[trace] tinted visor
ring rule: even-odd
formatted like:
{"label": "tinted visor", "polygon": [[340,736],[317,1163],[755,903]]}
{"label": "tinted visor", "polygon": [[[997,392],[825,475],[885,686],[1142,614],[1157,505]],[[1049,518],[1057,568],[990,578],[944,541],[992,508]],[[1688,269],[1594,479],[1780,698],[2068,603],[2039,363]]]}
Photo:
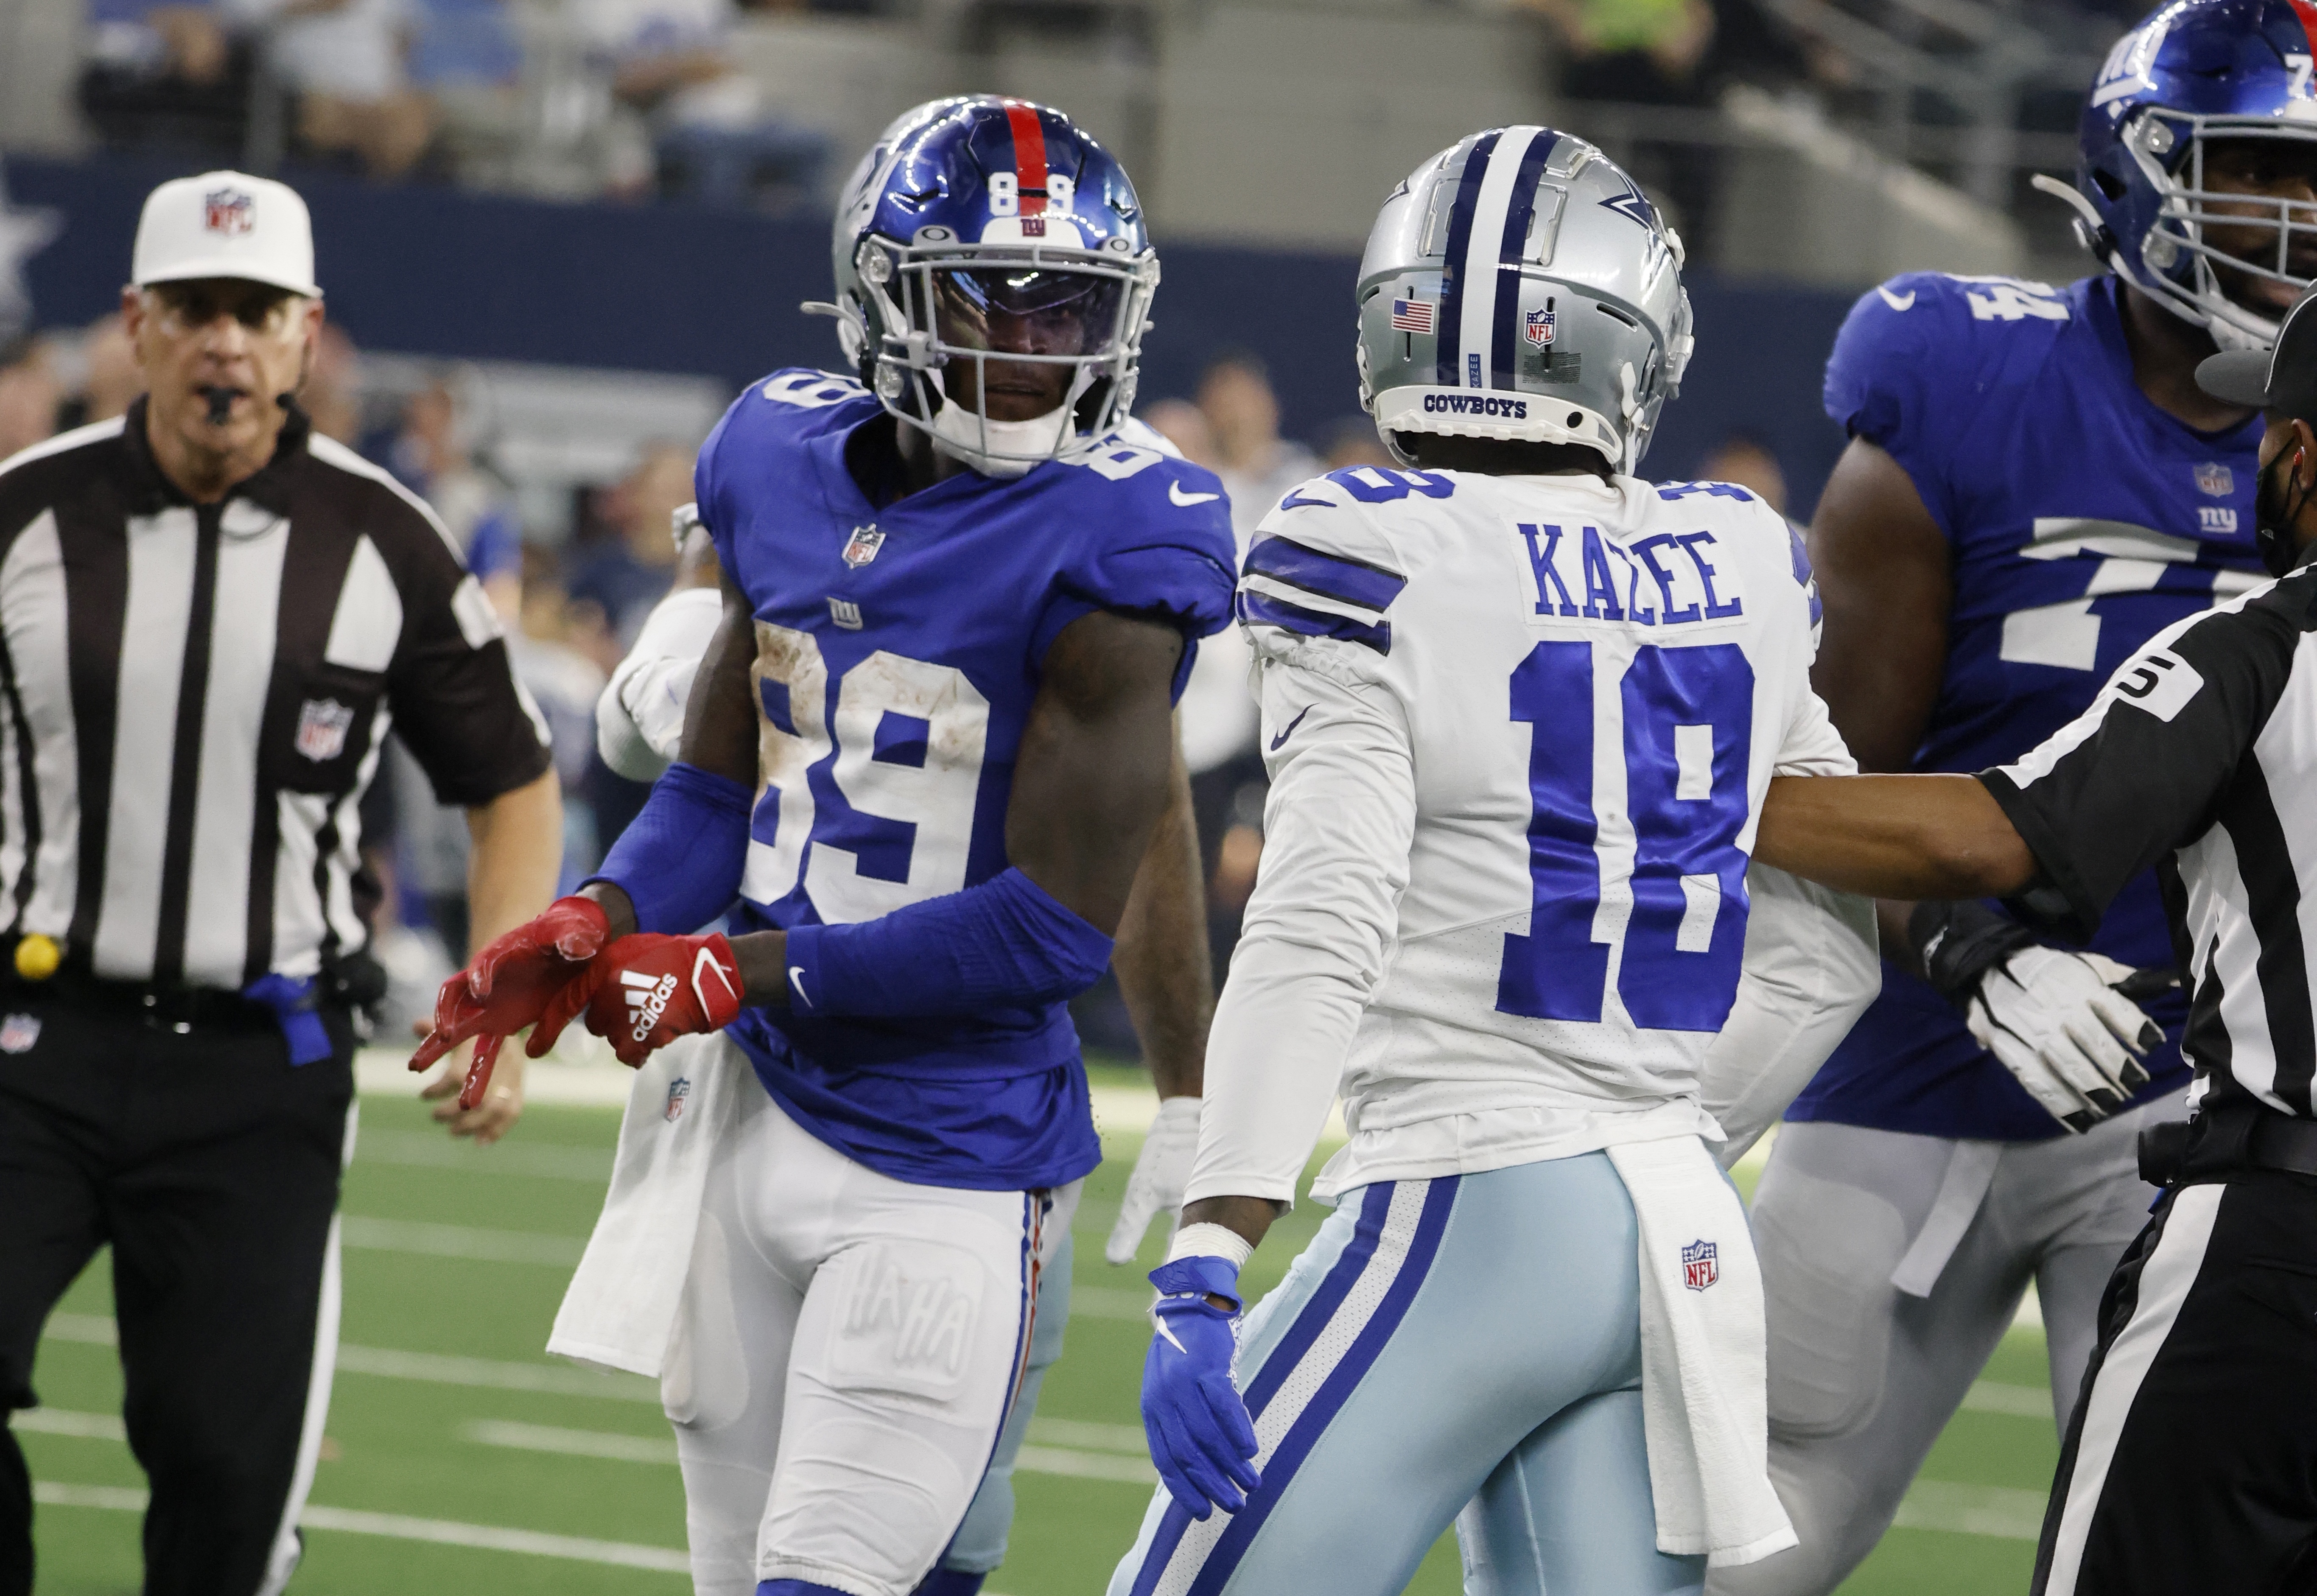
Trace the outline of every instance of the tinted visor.
{"label": "tinted visor", "polygon": [[1024,265],[936,270],[933,274],[938,336],[952,345],[1019,354],[1079,355],[1107,354],[1115,335],[1124,282],[1114,276]]}

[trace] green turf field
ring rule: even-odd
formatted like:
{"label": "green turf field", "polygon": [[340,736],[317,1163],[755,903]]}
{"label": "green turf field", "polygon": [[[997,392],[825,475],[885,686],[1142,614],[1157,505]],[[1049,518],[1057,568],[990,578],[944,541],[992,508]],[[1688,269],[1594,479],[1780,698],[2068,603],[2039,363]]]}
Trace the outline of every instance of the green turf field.
{"label": "green turf field", "polygon": [[[597,1376],[546,1358],[541,1349],[559,1294],[600,1202],[618,1116],[613,1110],[534,1107],[510,1142],[492,1150],[450,1145],[409,1100],[366,1099],[358,1156],[346,1188],[344,1345],[296,1596],[377,1596],[685,1592],[682,1490],[666,1428],[645,1382]],[[1064,1360],[1049,1378],[1018,1482],[1020,1506],[1009,1562],[990,1584],[1006,1596],[1096,1596],[1132,1536],[1150,1495],[1135,1399],[1145,1337],[1139,1270],[1158,1261],[1156,1233],[1137,1269],[1109,1268],[1100,1252],[1135,1145],[1122,1136],[1089,1186],[1078,1222],[1077,1299]],[[1898,1529],[1844,1590],[1856,1595],[2024,1590],[2055,1451],[2040,1335],[2014,1333],[1931,1457]],[[138,1589],[139,1471],[121,1439],[105,1263],[102,1259],[64,1302],[41,1349],[37,1384],[45,1405],[15,1418],[38,1485],[40,1596],[127,1596]],[[1247,1275],[1258,1290],[1275,1282],[1324,1212],[1306,1203],[1275,1231]],[[1448,1596],[1459,1589],[1454,1542],[1443,1541],[1409,1590]]]}

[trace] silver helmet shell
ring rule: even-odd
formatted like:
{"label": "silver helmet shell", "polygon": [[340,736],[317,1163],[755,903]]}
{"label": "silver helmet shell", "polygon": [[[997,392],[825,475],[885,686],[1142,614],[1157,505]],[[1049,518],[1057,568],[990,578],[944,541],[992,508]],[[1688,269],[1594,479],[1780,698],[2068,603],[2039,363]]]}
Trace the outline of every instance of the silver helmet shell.
{"label": "silver helmet shell", "polygon": [[1588,141],[1543,127],[1514,126],[1476,133],[1425,162],[1388,198],[1372,230],[1360,270],[1358,361],[1363,399],[1389,447],[1406,462],[1395,433],[1433,433],[1583,445],[1599,451],[1617,473],[1631,473],[1640,462],[1664,402],[1676,392],[1693,345],[1691,309],[1680,281],[1682,244],[1627,174]]}

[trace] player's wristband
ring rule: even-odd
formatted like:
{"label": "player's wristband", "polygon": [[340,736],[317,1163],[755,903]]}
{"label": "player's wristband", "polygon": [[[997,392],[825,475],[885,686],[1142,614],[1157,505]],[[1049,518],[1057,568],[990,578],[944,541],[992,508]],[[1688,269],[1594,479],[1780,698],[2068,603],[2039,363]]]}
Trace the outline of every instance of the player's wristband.
{"label": "player's wristband", "polygon": [[618,885],[633,903],[639,932],[690,935],[725,913],[737,896],[747,853],[750,794],[738,783],[682,762],[671,766],[655,785],[642,810],[613,846],[593,880]]}
{"label": "player's wristband", "polygon": [[1927,982],[1959,1009],[1966,1008],[1987,972],[2018,948],[2039,940],[2031,930],[1973,901],[1928,901],[1917,903],[1909,919],[1909,935],[1924,963]]}
{"label": "player's wristband", "polygon": [[994,1008],[1036,1006],[1069,998],[1092,985],[1109,965],[1114,942],[1015,869],[1012,868],[966,890],[912,904],[874,919],[843,925],[799,925],[786,932],[792,1008],[816,1016],[930,1016],[974,1014]]}
{"label": "player's wristband", "polygon": [[1165,1261],[1171,1263],[1186,1258],[1214,1257],[1228,1262],[1235,1271],[1244,1267],[1253,1252],[1252,1244],[1229,1227],[1211,1223],[1200,1223],[1181,1227],[1173,1238]]}
{"label": "player's wristband", "polygon": [[1160,1294],[1151,1311],[1162,1315],[1170,1310],[1217,1312],[1213,1304],[1206,1300],[1210,1296],[1222,1298],[1231,1305],[1226,1312],[1236,1314],[1244,1305],[1238,1283],[1239,1267],[1220,1257],[1201,1256],[1167,1261],[1150,1272],[1148,1278]]}

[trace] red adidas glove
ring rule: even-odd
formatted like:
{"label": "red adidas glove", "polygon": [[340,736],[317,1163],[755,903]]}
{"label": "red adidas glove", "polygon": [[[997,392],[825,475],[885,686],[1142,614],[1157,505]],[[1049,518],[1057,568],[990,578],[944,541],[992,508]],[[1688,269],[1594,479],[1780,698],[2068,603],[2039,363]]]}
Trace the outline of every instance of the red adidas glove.
{"label": "red adidas glove", "polygon": [[[501,1044],[507,1036],[541,1021],[550,1000],[582,977],[609,938],[608,920],[601,905],[592,899],[572,896],[559,899],[536,918],[494,940],[440,988],[433,1029],[415,1052],[408,1068],[420,1072],[470,1037],[481,1037],[459,1099],[461,1108],[471,1108],[482,1099]],[[530,1052],[538,1057],[554,1039],[551,1032],[542,1044],[535,1032]]]}
{"label": "red adidas glove", "polygon": [[680,1036],[718,1031],[736,1018],[742,1006],[742,979],[729,942],[720,933],[688,936],[639,934],[620,937],[589,965],[584,998],[575,986],[558,995],[541,1028],[559,1025],[584,1002],[587,1029],[611,1042],[620,1061],[632,1067],[640,1066],[649,1054]]}

